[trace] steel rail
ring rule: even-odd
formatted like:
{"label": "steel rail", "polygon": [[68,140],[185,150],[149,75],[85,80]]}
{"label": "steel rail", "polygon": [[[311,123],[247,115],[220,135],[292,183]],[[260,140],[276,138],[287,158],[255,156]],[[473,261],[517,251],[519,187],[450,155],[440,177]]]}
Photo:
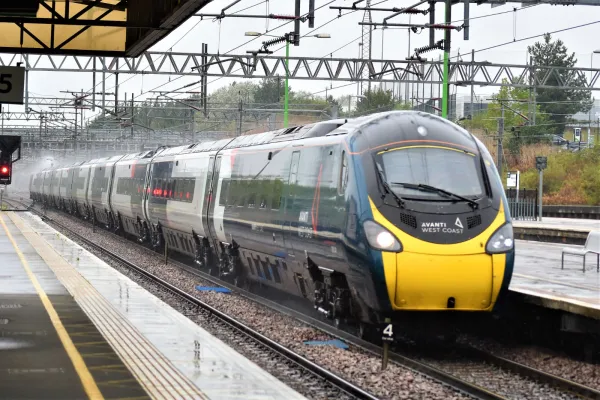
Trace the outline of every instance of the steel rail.
{"label": "steel rail", "polygon": [[[219,286],[229,289],[241,296],[294,318],[298,319],[314,328],[325,332],[336,338],[343,340],[368,352],[377,355],[381,354],[382,348],[347,331],[338,329],[330,324],[317,319],[246,290],[174,259],[170,259],[170,262],[179,268]],[[520,375],[551,385],[586,398],[600,400],[600,391],[592,388],[493,354],[470,346],[453,344],[465,356],[477,358]],[[479,386],[463,380],[432,366],[391,351],[389,359],[398,364],[428,376],[438,382],[461,392],[480,399],[506,399],[502,396]],[[80,235],[56,221],[44,216],[52,222],[103,252],[107,251]],[[162,256],[153,250],[137,243],[133,243],[140,249],[151,253],[157,256]],[[103,230],[128,243],[132,242],[120,236],[109,231]],[[173,286],[176,290],[197,301],[201,301],[188,294]],[[39,211],[27,206],[27,208],[37,214],[42,215]],[[130,262],[115,255],[125,263]],[[76,219],[82,223],[86,221]],[[12,199],[7,201],[16,201]]]}
{"label": "steel rail", "polygon": [[[27,205],[28,210],[38,215],[45,222],[49,222],[72,235],[85,244],[108,256],[121,264],[145,277],[188,302],[209,312],[226,323],[273,351],[288,359],[350,395],[357,398],[375,400],[379,398],[289,349],[261,334],[242,322],[224,313],[171,284],[111,251],[97,244],[62,224]],[[11,202],[16,200],[7,200]],[[19,202],[23,205],[26,203]]]}

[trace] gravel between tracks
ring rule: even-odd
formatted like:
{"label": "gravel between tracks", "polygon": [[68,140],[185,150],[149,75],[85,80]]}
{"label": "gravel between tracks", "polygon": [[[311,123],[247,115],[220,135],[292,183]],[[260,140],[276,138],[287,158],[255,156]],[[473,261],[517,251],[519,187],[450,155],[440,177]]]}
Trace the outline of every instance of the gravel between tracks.
{"label": "gravel between tracks", "polygon": [[[213,285],[175,266],[165,264],[155,255],[143,251],[98,228],[94,234],[90,226],[71,217],[49,210],[46,215],[87,238],[92,238],[96,244],[108,249],[185,291],[225,313],[243,322],[264,335],[379,397],[387,399],[441,399],[448,400],[469,398],[420,374],[394,364],[389,364],[385,372],[380,370],[381,359],[351,345],[347,351],[330,346],[307,346],[303,342],[307,340],[327,340],[331,337],[299,321],[237,295],[209,292],[199,292],[194,288],[198,285]],[[159,290],[153,289],[147,280],[133,274],[128,269],[108,263],[171,305],[175,302],[181,302]],[[213,333],[205,324],[205,318],[191,316],[189,318]],[[269,366],[264,364],[264,360],[253,360],[269,371]],[[228,341],[237,351],[245,352]],[[100,256],[95,250],[88,250]]]}
{"label": "gravel between tracks", "polygon": [[496,355],[540,370],[572,381],[595,389],[600,391],[600,365],[588,363],[582,361],[571,359],[563,355],[557,354],[545,349],[541,349],[534,346],[525,345],[517,347],[510,347],[502,344],[490,339],[483,339],[470,337],[463,339],[469,344],[480,349],[490,352]]}
{"label": "gravel between tracks", "polygon": [[466,381],[483,386],[488,389],[505,397],[511,399],[579,399],[579,397],[559,391],[545,384],[541,384],[527,379],[522,378],[513,373],[504,371],[500,368],[479,362],[466,361],[448,361],[445,357],[441,360],[435,360],[428,358],[422,358],[423,362],[455,375]]}

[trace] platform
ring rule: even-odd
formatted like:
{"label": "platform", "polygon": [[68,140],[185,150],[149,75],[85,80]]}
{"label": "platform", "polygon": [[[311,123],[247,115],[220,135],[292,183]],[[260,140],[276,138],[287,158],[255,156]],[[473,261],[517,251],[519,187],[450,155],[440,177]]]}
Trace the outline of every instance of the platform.
{"label": "platform", "polygon": [[581,246],[566,245],[516,240],[516,248],[515,269],[511,283],[510,290],[524,295],[531,302],[549,308],[554,308],[596,319],[600,319],[600,273],[596,272],[596,258],[593,254],[587,257],[586,272],[582,272],[582,258],[571,255],[565,255],[564,269],[561,269],[561,250],[565,247],[579,247]]}
{"label": "platform", "polygon": [[2,398],[19,399],[32,398],[82,399],[86,398],[227,399],[298,399],[302,396],[123,275],[31,214],[4,212],[0,214],[0,277],[0,350],[5,352],[0,359],[0,384],[4,391]]}
{"label": "platform", "polygon": [[567,218],[559,218],[545,217],[540,221],[525,221],[513,220],[514,235],[517,239],[559,243],[583,245],[588,235],[591,230],[600,230],[600,220]]}

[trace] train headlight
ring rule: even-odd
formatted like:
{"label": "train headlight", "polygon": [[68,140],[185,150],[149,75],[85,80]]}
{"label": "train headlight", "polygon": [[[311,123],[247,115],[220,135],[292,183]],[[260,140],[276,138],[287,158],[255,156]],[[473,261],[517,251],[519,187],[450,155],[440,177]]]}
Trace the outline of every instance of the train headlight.
{"label": "train headlight", "polygon": [[378,250],[396,252],[401,252],[402,247],[399,241],[389,230],[377,223],[369,220],[363,224],[366,237],[371,247]]}
{"label": "train headlight", "polygon": [[490,238],[486,246],[486,252],[491,254],[504,253],[509,251],[513,249],[514,245],[514,240],[512,224],[506,223],[498,229],[496,231]]}

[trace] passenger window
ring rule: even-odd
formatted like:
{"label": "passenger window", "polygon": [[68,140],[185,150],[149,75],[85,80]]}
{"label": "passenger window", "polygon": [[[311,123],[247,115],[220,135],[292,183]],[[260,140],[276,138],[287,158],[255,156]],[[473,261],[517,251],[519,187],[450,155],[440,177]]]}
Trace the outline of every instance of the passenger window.
{"label": "passenger window", "polygon": [[345,151],[343,151],[342,154],[342,160],[339,179],[338,186],[338,191],[339,195],[343,195],[345,191],[348,179],[348,164],[347,157]]}
{"label": "passenger window", "polygon": [[226,206],[227,202],[228,193],[230,182],[230,181],[226,179],[222,179],[221,189],[219,203],[220,206]]}
{"label": "passenger window", "polygon": [[272,186],[272,202],[271,209],[276,210],[280,209],[281,202],[281,198],[283,191],[283,185],[281,180],[274,180]]}

